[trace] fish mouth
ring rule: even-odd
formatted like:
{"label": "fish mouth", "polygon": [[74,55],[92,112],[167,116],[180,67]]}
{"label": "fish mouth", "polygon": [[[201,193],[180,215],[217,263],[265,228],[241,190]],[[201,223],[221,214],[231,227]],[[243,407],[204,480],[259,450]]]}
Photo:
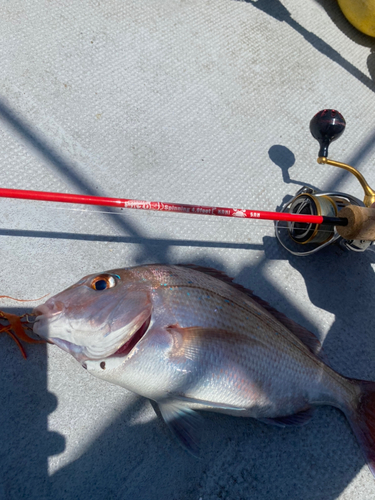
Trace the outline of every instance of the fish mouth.
{"label": "fish mouth", "polygon": [[149,315],[145,322],[141,326],[131,337],[131,338],[127,341],[116,351],[108,357],[127,356],[132,350],[140,341],[146,333],[149,327],[151,320],[151,315]]}
{"label": "fish mouth", "polygon": [[[51,337],[43,336],[37,331],[43,328],[43,320],[47,320],[59,313],[55,312],[51,314],[51,309],[43,304],[34,310],[33,313],[36,317],[34,324],[33,330],[36,335],[51,344],[55,345],[74,356],[79,361],[95,359],[82,353],[83,347],[63,339],[56,337]],[[151,313],[137,331],[113,353],[104,357],[117,357],[119,356],[126,357],[140,341],[146,333],[149,327],[151,320]],[[99,356],[101,359],[103,356]]]}
{"label": "fish mouth", "polygon": [[49,337],[46,335],[41,334],[41,330],[43,327],[43,322],[44,316],[40,314],[34,322],[33,328],[33,332],[37,338],[42,340],[50,344],[59,346],[63,350],[71,354],[77,352],[81,348],[75,344],[65,340],[58,338]]}
{"label": "fish mouth", "polygon": [[49,319],[60,314],[64,311],[65,307],[63,303],[58,301],[53,301],[50,306],[45,303],[40,305],[35,308],[32,313],[36,317],[37,321],[41,316]]}
{"label": "fish mouth", "polygon": [[32,314],[35,318],[33,326],[33,331],[36,336],[41,339],[49,343],[54,343],[51,338],[46,335],[42,334],[43,329],[46,325],[47,321],[49,323],[54,320],[52,319],[61,313],[62,309],[57,310],[53,310],[45,304],[41,304],[36,308],[32,311]]}
{"label": "fish mouth", "polygon": [[[57,338],[51,338],[47,340],[49,343],[57,346],[68,353],[72,355],[77,359],[82,357],[82,348],[79,346],[71,342]],[[80,358],[79,361],[81,360]]]}

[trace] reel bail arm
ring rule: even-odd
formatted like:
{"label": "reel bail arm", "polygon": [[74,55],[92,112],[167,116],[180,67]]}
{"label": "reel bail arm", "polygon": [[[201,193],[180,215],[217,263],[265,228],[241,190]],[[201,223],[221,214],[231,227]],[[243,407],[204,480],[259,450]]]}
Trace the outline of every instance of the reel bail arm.
{"label": "reel bail arm", "polygon": [[361,185],[364,191],[365,196],[363,202],[366,207],[370,207],[375,201],[375,192],[369,185],[366,181],[364,177],[358,170],[351,166],[347,164],[333,160],[331,160],[325,157],[318,157],[317,163],[322,164],[326,164],[344,169],[351,173],[357,178]]}

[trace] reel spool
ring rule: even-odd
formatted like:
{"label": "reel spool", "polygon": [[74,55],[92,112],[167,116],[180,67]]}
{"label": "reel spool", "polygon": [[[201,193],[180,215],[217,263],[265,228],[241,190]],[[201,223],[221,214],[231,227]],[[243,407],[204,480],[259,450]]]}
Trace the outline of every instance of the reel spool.
{"label": "reel spool", "polygon": [[[282,212],[287,212],[295,214],[316,215],[332,217],[340,216],[339,212],[350,204],[360,207],[370,207],[375,201],[375,193],[369,186],[362,175],[355,169],[349,165],[327,159],[329,144],[342,135],[346,124],[342,115],[334,110],[323,110],[316,114],[310,122],[310,130],[313,136],[320,144],[318,163],[325,163],[345,169],[357,177],[365,192],[365,197],[363,202],[353,196],[339,192],[320,192],[307,187],[301,188],[293,199],[282,208]],[[286,229],[282,222],[277,221],[275,225],[276,237],[284,248],[294,255],[303,256],[310,255],[337,241],[348,249],[359,252],[366,250],[373,242],[362,239],[350,240],[341,237],[336,227],[330,224],[313,224],[288,222]]]}
{"label": "reel spool", "polygon": [[[294,198],[293,202],[290,205],[289,212],[294,213],[314,215],[324,215],[337,217],[338,212],[335,204],[332,199],[325,195],[315,196],[311,193],[305,191]],[[331,225],[321,224],[322,225],[291,222],[288,222],[288,228],[289,234],[293,241],[300,244],[315,243],[323,243],[329,240],[334,231],[333,227]]]}
{"label": "reel spool", "polygon": [[[310,255],[338,241],[347,248],[354,251],[365,251],[372,242],[368,241],[364,242],[359,240],[346,240],[341,238],[335,227],[329,224],[319,224],[293,223],[288,222],[286,228],[282,222],[276,221],[276,236],[282,246],[291,253],[298,256],[305,256]],[[341,209],[348,205],[365,206],[362,201],[350,195],[339,192],[319,192],[307,187],[303,187],[297,192],[295,197],[282,208],[282,212],[298,213],[327,216],[337,216]]]}

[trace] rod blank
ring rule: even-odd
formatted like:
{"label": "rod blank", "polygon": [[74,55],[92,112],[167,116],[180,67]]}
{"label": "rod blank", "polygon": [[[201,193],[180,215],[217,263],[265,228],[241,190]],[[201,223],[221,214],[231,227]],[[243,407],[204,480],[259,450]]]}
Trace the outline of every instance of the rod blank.
{"label": "rod blank", "polygon": [[84,195],[37,191],[13,189],[0,188],[0,197],[53,202],[93,205],[132,209],[196,214],[226,217],[284,221],[291,222],[317,224],[328,223],[334,225],[339,225],[343,226],[347,224],[347,219],[345,218],[277,212],[207,206],[182,204],[129,199],[114,198]]}

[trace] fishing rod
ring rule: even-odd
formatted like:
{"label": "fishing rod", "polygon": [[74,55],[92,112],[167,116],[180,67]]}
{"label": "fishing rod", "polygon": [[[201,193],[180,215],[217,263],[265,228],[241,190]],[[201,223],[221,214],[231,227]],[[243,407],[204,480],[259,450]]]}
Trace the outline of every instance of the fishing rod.
{"label": "fishing rod", "polygon": [[206,215],[210,215],[222,217],[232,217],[283,221],[312,224],[347,225],[347,219],[336,217],[316,215],[310,215],[243,209],[237,209],[225,207],[221,207],[194,205],[130,199],[114,198],[60,193],[0,188],[0,197],[55,202],[103,206],[132,209],[155,211],[160,211]]}
{"label": "fishing rod", "polygon": [[[320,143],[318,163],[333,165],[348,170],[357,177],[365,191],[365,199],[363,203],[350,195],[333,192],[324,194],[304,186],[296,195],[280,212],[276,212],[222,207],[151,201],[38,191],[0,188],[0,197],[64,203],[104,206],[131,209],[229,217],[276,221],[276,235],[281,244],[290,252],[297,255],[308,255],[341,238],[347,248],[357,251],[364,251],[375,239],[375,226],[372,230],[373,222],[369,223],[375,209],[367,209],[375,200],[375,193],[369,186],[361,174],[351,166],[327,159],[329,144],[343,133],[345,126],[345,121],[341,114],[334,110],[322,110],[311,120],[310,129],[313,135]],[[287,223],[287,241],[282,233],[286,226],[281,226],[282,221]]]}

